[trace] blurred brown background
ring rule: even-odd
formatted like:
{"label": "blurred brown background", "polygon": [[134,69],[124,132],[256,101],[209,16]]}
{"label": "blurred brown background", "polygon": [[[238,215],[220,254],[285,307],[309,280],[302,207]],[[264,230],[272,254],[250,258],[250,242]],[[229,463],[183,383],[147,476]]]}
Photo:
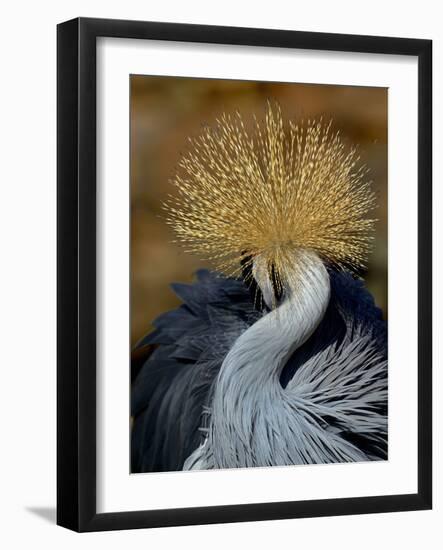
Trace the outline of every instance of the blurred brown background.
{"label": "blurred brown background", "polygon": [[375,248],[369,262],[366,284],[387,317],[387,89],[375,88],[238,81],[165,77],[131,76],[131,345],[152,329],[151,321],[162,312],[175,307],[180,303],[169,287],[170,282],[191,282],[193,271],[205,265],[199,259],[185,253],[177,246],[171,243],[172,233],[163,221],[161,206],[167,194],[174,191],[170,183],[180,152],[185,150],[187,137],[198,134],[202,125],[209,124],[223,112],[240,111],[245,118],[255,113],[259,119],[263,117],[267,99],[279,101],[284,117],[296,119],[323,115],[326,120],[333,119],[333,125],[349,143],[358,145],[362,159],[371,170],[369,177],[373,182],[379,198],[378,219]]}

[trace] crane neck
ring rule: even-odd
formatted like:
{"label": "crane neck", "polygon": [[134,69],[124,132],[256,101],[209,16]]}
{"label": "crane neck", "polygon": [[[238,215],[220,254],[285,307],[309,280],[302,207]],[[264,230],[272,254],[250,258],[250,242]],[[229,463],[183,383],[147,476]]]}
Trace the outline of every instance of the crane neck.
{"label": "crane neck", "polygon": [[220,378],[246,370],[251,376],[251,383],[255,377],[261,383],[265,380],[279,376],[287,361],[294,351],[306,342],[316,329],[325,314],[330,298],[330,282],[329,275],[321,259],[313,252],[306,251],[296,256],[297,267],[287,279],[289,282],[282,303],[265,315],[241,335],[237,340],[226,357],[220,371]]}
{"label": "crane neck", "polygon": [[315,253],[307,252],[297,256],[296,276],[287,279],[294,281],[293,286],[286,289],[285,297],[280,305],[257,321],[238,338],[223,362],[214,389],[210,426],[206,450],[211,456],[213,467],[229,468],[256,465],[256,457],[251,437],[266,442],[266,434],[259,431],[267,429],[264,423],[260,429],[260,418],[273,418],[285,423],[287,411],[282,408],[285,390],[280,383],[280,375],[291,354],[311,336],[324,316],[330,297],[330,284],[329,275],[323,263]]}

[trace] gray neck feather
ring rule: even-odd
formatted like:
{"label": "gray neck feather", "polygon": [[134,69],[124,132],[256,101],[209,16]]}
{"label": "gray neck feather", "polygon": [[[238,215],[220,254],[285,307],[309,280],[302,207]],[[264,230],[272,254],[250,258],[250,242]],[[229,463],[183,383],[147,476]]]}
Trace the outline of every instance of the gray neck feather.
{"label": "gray neck feather", "polygon": [[[330,297],[330,287],[329,276],[322,261],[311,251],[297,257],[297,271],[296,284],[287,289],[282,304],[264,316],[239,337],[224,360],[215,384],[207,442],[185,466],[185,468],[225,468],[287,464],[294,460],[294,450],[286,447],[294,439],[293,434],[295,427],[290,424],[294,422],[293,403],[287,397],[278,379],[290,355],[311,336],[324,316]],[[288,432],[292,429],[292,437]]]}

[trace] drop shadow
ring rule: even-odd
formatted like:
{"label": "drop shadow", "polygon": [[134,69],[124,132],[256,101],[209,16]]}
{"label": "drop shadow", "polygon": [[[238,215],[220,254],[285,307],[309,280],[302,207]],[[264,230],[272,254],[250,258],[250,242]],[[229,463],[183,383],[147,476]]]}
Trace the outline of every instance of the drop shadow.
{"label": "drop shadow", "polygon": [[39,507],[26,507],[26,510],[30,513],[35,515],[41,518],[50,523],[55,524],[56,522],[56,507]]}

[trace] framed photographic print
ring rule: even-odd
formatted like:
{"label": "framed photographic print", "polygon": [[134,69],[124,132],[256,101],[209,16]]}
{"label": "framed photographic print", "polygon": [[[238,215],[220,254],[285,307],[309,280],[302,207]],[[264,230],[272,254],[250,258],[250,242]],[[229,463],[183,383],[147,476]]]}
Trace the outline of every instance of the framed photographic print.
{"label": "framed photographic print", "polygon": [[431,162],[432,44],[427,40],[77,18],[58,27],[58,524],[77,531],[105,530],[428,509],[432,506],[431,343]]}

